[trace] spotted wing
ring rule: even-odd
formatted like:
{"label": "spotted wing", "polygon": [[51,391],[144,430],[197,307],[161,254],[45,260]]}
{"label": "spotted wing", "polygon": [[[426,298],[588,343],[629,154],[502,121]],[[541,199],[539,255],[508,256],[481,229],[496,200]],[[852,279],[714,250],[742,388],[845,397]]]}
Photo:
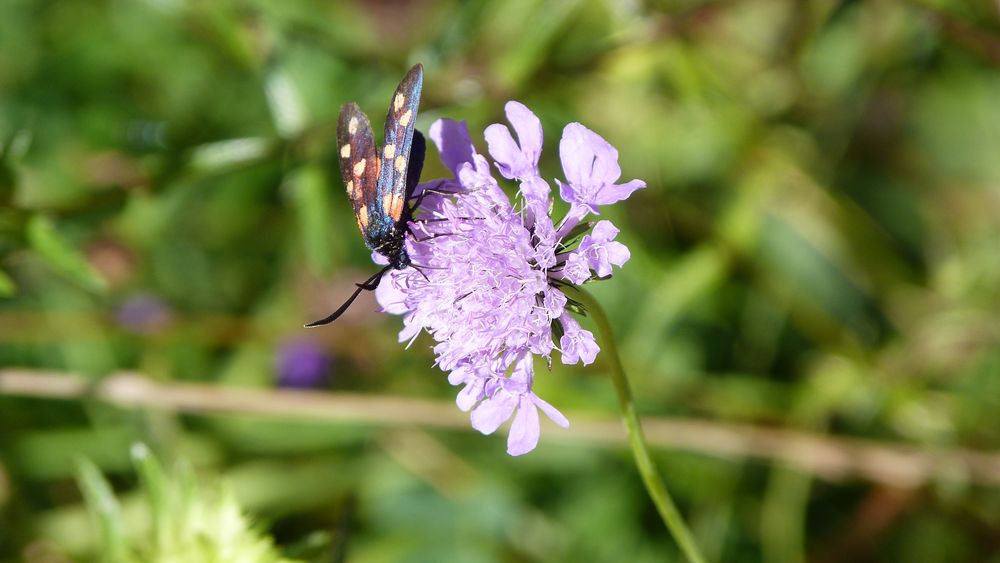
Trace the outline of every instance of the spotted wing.
{"label": "spotted wing", "polygon": [[405,76],[397,88],[390,102],[385,124],[385,136],[382,153],[382,160],[384,164],[381,168],[378,180],[378,198],[385,212],[396,222],[400,222],[409,192],[413,187],[408,185],[411,181],[415,185],[417,181],[407,175],[411,164],[411,149],[418,148],[420,153],[418,167],[422,165],[423,153],[423,146],[413,147],[414,125],[419,105],[422,85],[423,71],[422,65],[416,64]]}
{"label": "spotted wing", "polygon": [[369,120],[354,102],[343,105],[340,112],[337,133],[340,167],[349,199],[352,203],[358,225],[367,242],[369,238],[370,211],[373,205],[378,205],[378,184],[380,161]]}

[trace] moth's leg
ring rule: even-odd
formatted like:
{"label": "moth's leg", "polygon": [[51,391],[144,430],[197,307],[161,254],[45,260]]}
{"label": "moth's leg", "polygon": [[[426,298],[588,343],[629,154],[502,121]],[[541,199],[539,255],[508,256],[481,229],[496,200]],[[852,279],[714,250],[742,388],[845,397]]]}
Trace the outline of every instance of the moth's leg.
{"label": "moth's leg", "polygon": [[[413,219],[409,222],[419,224],[424,224],[441,222],[450,221],[452,218],[427,218],[423,219]],[[487,219],[483,217],[459,217],[454,219],[458,220],[467,221],[480,221]]]}
{"label": "moth's leg", "polygon": [[338,309],[325,318],[305,325],[307,329],[332,323],[340,317],[354,302],[362,291],[372,291],[378,286],[383,274],[389,270],[391,266],[386,266],[363,283],[355,284],[358,288]]}

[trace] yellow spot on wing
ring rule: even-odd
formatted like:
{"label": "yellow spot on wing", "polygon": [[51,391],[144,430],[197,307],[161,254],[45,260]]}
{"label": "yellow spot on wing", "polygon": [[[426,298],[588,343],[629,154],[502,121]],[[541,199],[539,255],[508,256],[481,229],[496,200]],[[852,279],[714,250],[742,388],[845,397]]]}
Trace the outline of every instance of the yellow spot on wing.
{"label": "yellow spot on wing", "polygon": [[393,198],[392,205],[389,211],[390,216],[392,216],[394,220],[399,221],[401,217],[401,215],[403,208],[403,196],[399,194],[395,194]]}
{"label": "yellow spot on wing", "polygon": [[395,194],[384,194],[382,201],[383,210],[396,221],[400,219],[403,206],[403,199],[401,195]]}
{"label": "yellow spot on wing", "polygon": [[354,135],[357,131],[358,125],[358,117],[351,117],[349,123],[348,129],[350,134]]}
{"label": "yellow spot on wing", "polygon": [[349,196],[352,200],[354,197],[353,193],[354,191],[354,184],[353,180],[347,182],[346,189]]}
{"label": "yellow spot on wing", "polygon": [[354,165],[353,170],[354,175],[360,177],[363,173],[365,169],[366,163],[366,159],[361,159]]}
{"label": "yellow spot on wing", "polygon": [[392,159],[395,154],[395,145],[391,144],[387,144],[384,148],[384,158],[388,159]]}
{"label": "yellow spot on wing", "polygon": [[357,218],[360,230],[367,228],[369,220],[367,206],[363,205],[357,210]]}
{"label": "yellow spot on wing", "polygon": [[412,111],[408,109],[408,110],[401,115],[399,119],[399,123],[404,127],[408,125],[410,120],[412,116]]}
{"label": "yellow spot on wing", "polygon": [[397,93],[394,99],[393,103],[395,111],[399,111],[405,103],[405,97],[402,93]]}
{"label": "yellow spot on wing", "polygon": [[398,173],[402,173],[406,167],[407,163],[406,159],[402,155],[395,157],[395,168]]}
{"label": "yellow spot on wing", "polygon": [[341,147],[340,154],[342,158],[349,158],[351,154],[351,146],[350,144],[346,144]]}

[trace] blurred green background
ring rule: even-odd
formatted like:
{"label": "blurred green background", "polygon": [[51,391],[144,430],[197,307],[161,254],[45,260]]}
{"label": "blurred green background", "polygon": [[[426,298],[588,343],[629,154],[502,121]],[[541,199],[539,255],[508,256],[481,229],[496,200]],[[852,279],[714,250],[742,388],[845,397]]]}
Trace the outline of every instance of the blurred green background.
{"label": "blurred green background", "polygon": [[[539,114],[547,134],[542,172],[560,177],[557,142],[565,123],[581,121],[618,147],[625,179],[643,178],[650,186],[609,211],[633,257],[618,274],[592,288],[611,314],[642,414],[700,421],[719,431],[675,436],[687,446],[657,449],[657,461],[707,556],[714,561],[888,561],[921,562],[1000,561],[1000,460],[972,472],[957,451],[1000,452],[1000,5],[989,0],[473,1],[94,0],[71,1],[3,0],[0,11],[0,377],[25,368],[92,379],[129,369],[167,386],[179,382],[262,389],[292,386],[449,403],[456,392],[434,366],[426,337],[407,350],[395,342],[401,319],[378,313],[369,294],[333,327],[307,331],[301,325],[331,311],[374,268],[360,238],[337,172],[333,136],[339,105],[354,99],[380,128],[391,91],[412,63],[426,66],[419,129],[441,116],[466,120],[481,152],[483,127],[503,119],[503,102],[516,98]],[[142,496],[129,445],[146,442],[168,468],[189,463],[204,483],[225,482],[255,525],[285,555],[312,561],[667,561],[680,558],[646,496],[623,442],[580,438],[545,421],[539,449],[520,459],[504,454],[504,437],[419,426],[395,411],[335,422],[120,408],[95,399],[54,400],[0,392],[0,561],[96,560],[114,560],[75,476],[92,498],[120,497],[126,535],[141,547],[151,519],[134,510]],[[576,422],[617,416],[604,355],[594,366],[539,368],[538,392]],[[824,470],[830,459],[793,441],[726,450],[725,444],[761,427],[796,431],[845,453],[845,463],[887,465],[889,472]],[[909,480],[894,477],[922,467],[878,452],[897,445],[940,453],[941,463]],[[868,455],[849,455],[844,439],[869,441]],[[424,179],[446,175],[431,149]]]}

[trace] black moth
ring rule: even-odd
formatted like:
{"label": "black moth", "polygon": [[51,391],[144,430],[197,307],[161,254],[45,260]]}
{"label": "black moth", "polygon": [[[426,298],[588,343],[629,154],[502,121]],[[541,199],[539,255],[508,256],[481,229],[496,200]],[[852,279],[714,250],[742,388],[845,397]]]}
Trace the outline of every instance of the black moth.
{"label": "black moth", "polygon": [[343,305],[327,317],[305,325],[311,327],[328,324],[340,317],[364,290],[372,291],[378,286],[383,274],[391,268],[402,269],[411,264],[404,245],[404,236],[414,208],[408,205],[420,177],[425,153],[424,136],[413,128],[419,105],[423,74],[422,64],[417,64],[408,71],[392,97],[385,121],[384,143],[381,152],[377,148],[369,120],[354,102],[343,105],[339,115],[337,138],[341,172],[348,196],[352,203],[358,226],[368,247],[388,259],[390,264],[364,282],[357,285],[357,289]]}

